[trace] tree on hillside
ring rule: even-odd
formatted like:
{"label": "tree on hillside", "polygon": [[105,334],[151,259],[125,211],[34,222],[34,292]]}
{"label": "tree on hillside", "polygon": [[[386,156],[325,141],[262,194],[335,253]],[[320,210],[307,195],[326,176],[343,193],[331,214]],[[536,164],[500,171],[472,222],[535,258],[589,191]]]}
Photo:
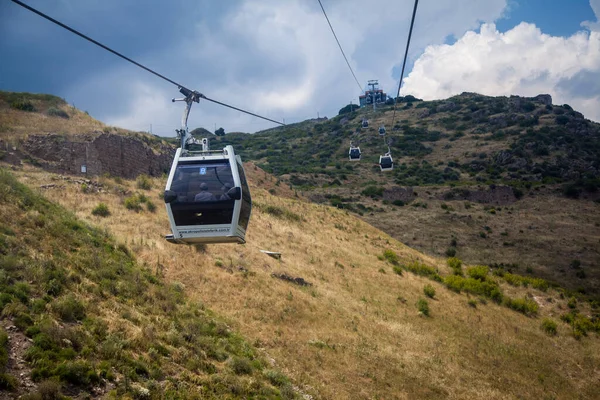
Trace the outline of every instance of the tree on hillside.
{"label": "tree on hillside", "polygon": [[224,136],[225,134],[224,128],[221,127],[215,131],[215,135],[218,136]]}
{"label": "tree on hillside", "polygon": [[191,134],[195,137],[205,137],[211,135],[212,133],[206,129],[201,127],[200,127],[192,130],[190,133]]}
{"label": "tree on hillside", "polygon": [[359,107],[358,105],[354,104],[348,104],[348,105],[339,110],[338,116],[339,115],[350,113],[358,109]]}

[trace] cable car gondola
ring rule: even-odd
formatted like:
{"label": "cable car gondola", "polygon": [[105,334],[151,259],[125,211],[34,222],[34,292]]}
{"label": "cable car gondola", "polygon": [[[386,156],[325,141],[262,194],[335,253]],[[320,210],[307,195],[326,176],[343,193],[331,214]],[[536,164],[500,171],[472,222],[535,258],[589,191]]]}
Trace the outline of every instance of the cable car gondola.
{"label": "cable car gondola", "polygon": [[388,151],[385,155],[380,156],[379,161],[379,165],[382,172],[391,171],[393,170],[393,159],[391,154],[392,153]]}
{"label": "cable car gondola", "polygon": [[363,118],[362,122],[362,126],[363,128],[367,128],[369,126],[368,124],[368,120]]}
{"label": "cable car gondola", "polygon": [[360,161],[361,157],[361,154],[360,147],[355,146],[351,145],[350,147],[349,154],[349,160],[352,161]]}
{"label": "cable car gondola", "polygon": [[[241,159],[230,145],[218,151],[209,150],[208,139],[204,138],[200,143],[190,135],[187,128],[187,118],[195,92],[188,93],[183,91],[187,105],[183,120],[183,129],[177,132],[181,135],[181,147],[176,151],[165,189],[164,199],[172,232],[164,238],[171,243],[190,244],[221,243],[245,243],[245,235],[251,214],[252,202]],[[202,144],[202,151],[192,151],[187,149],[187,144]]]}
{"label": "cable car gondola", "polygon": [[384,126],[382,124],[379,128],[379,134],[380,136],[384,136],[386,134],[386,130]]}

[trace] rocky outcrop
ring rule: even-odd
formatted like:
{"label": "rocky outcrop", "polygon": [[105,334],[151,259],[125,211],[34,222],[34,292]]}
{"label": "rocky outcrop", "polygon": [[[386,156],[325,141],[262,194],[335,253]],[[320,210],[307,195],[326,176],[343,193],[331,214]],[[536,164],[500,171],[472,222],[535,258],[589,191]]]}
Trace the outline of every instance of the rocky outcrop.
{"label": "rocky outcrop", "polygon": [[397,187],[393,187],[385,189],[383,193],[383,200],[387,200],[387,201],[391,202],[399,200],[407,203],[413,200],[416,196],[414,192],[412,187],[399,187],[395,186]]}
{"label": "rocky outcrop", "polygon": [[440,199],[445,200],[465,200],[479,203],[499,205],[505,205],[514,203],[517,199],[511,186],[501,186],[491,185],[487,190],[462,188],[450,190],[441,194]]}
{"label": "rocky outcrop", "polygon": [[30,135],[22,147],[22,152],[36,160],[42,167],[57,172],[75,175],[82,174],[95,176],[107,173],[114,176],[120,176],[126,178],[134,178],[142,173],[152,176],[159,176],[168,171],[171,164],[174,151],[170,146],[162,145],[156,150],[137,138],[105,133],[95,133],[77,137],[77,142],[63,135],[52,134],[46,135]]}
{"label": "rocky outcrop", "polygon": [[428,108],[424,108],[419,112],[418,117],[421,118],[425,118],[429,116],[430,114],[430,110]]}
{"label": "rocky outcrop", "polygon": [[448,101],[436,107],[436,112],[441,112],[452,111],[456,109],[457,107],[455,103],[451,101]]}
{"label": "rocky outcrop", "polygon": [[506,167],[509,169],[521,169],[527,167],[528,163],[526,159],[520,157],[516,157],[510,150],[503,150],[496,153],[494,157],[494,162],[498,165]]}
{"label": "rocky outcrop", "polygon": [[552,99],[551,95],[547,94],[540,94],[532,98],[530,98],[531,100],[532,101],[540,103],[546,105],[552,105]]}

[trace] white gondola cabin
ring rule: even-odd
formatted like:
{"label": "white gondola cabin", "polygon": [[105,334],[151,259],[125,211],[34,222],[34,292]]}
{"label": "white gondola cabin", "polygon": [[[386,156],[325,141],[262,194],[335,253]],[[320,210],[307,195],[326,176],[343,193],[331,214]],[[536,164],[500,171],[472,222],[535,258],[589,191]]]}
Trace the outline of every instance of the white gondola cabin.
{"label": "white gondola cabin", "polygon": [[392,171],[393,169],[393,159],[390,152],[389,152],[384,155],[380,156],[379,163],[381,171],[385,172],[388,171]]}
{"label": "white gondola cabin", "polygon": [[361,157],[361,152],[359,147],[351,146],[349,152],[349,160],[352,161],[360,161]]}
{"label": "white gondola cabin", "polygon": [[249,222],[252,205],[250,193],[240,157],[235,154],[232,146],[227,146],[221,151],[209,151],[193,152],[177,149],[165,189],[164,198],[171,227],[172,234],[165,237],[169,242],[191,244],[216,243],[245,243],[245,234]]}
{"label": "white gondola cabin", "polygon": [[384,136],[386,134],[386,130],[384,126],[383,125],[379,127],[379,134],[380,136]]}
{"label": "white gondola cabin", "polygon": [[363,119],[362,122],[362,126],[363,128],[367,128],[369,126],[368,121],[367,119]]}

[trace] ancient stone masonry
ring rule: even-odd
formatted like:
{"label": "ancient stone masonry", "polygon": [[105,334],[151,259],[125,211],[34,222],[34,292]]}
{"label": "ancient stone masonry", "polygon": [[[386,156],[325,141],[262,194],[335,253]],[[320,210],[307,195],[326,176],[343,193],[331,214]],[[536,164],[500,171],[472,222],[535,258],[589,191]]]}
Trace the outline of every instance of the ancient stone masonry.
{"label": "ancient stone masonry", "polygon": [[383,199],[391,202],[399,200],[403,201],[405,204],[410,202],[415,199],[415,194],[412,187],[405,187],[407,188],[395,186],[390,188],[385,189],[383,193]]}
{"label": "ancient stone masonry", "polygon": [[[166,145],[160,145],[159,150],[154,150],[143,141],[133,137],[129,137],[113,134],[94,132],[96,133],[78,137],[79,141],[73,141],[62,135],[51,134],[47,135],[31,135],[24,144],[22,148],[24,153],[34,158],[47,169],[57,172],[75,175],[80,174],[95,175],[108,174],[132,179],[143,173],[152,176],[159,176],[169,170],[174,152],[172,148]],[[85,172],[81,169],[85,165]]]}
{"label": "ancient stone masonry", "polygon": [[519,112],[524,112],[523,107],[526,102],[536,102],[545,105],[552,105],[552,99],[551,95],[547,94],[540,94],[534,97],[530,97],[510,96],[508,100],[509,102],[509,107],[512,111]]}
{"label": "ancient stone masonry", "polygon": [[460,188],[455,188],[442,193],[439,197],[442,200],[465,200],[479,203],[501,205],[506,205],[514,203],[517,199],[515,196],[513,188],[509,186],[501,186],[491,185],[487,190]]}

